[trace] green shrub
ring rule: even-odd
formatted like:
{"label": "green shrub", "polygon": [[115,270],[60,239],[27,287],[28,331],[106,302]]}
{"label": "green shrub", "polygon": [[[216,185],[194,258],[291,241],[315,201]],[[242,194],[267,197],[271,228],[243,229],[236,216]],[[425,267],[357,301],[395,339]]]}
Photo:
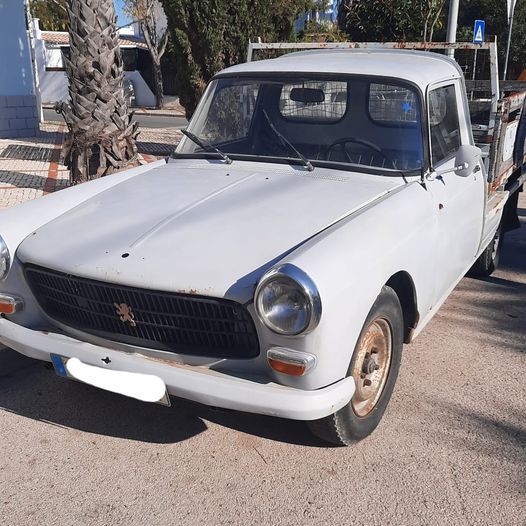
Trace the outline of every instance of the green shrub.
{"label": "green shrub", "polygon": [[259,36],[264,41],[285,41],[293,38],[293,19],[311,3],[304,0],[162,0],[167,18],[175,53],[177,70],[176,83],[177,92],[188,117],[192,115],[206,85],[213,75],[223,68],[245,61],[249,40],[256,41]]}

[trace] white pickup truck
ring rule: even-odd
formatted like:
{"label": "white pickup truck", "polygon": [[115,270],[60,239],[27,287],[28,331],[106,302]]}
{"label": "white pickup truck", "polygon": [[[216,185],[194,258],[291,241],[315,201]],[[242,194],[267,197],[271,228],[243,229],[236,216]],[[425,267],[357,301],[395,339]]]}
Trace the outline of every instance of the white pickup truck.
{"label": "white pickup truck", "polygon": [[74,187],[0,212],[0,342],[28,356],[53,362],[57,374],[148,402],[169,404],[171,395],[219,407],[308,421],[313,433],[336,444],[349,444],[370,434],[379,423],[394,389],[404,342],[410,343],[423,329],[466,272],[488,276],[497,264],[501,234],[514,224],[514,192],[523,187],[526,91],[502,98],[495,69],[484,118],[484,100],[478,99],[478,122],[472,123],[463,72],[454,60],[437,53],[395,49],[391,46],[362,49],[358,49],[306,51],[231,67],[217,74],[209,85],[173,157]]}

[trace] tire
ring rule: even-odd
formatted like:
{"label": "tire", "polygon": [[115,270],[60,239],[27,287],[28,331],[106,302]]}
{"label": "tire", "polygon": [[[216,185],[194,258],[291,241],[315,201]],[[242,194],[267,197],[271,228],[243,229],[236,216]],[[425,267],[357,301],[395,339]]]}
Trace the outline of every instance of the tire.
{"label": "tire", "polygon": [[495,271],[499,264],[501,251],[504,239],[504,234],[500,227],[499,227],[493,239],[482,253],[468,272],[467,275],[471,277],[480,278],[488,277]]}
{"label": "tire", "polygon": [[[341,446],[350,445],[370,435],[378,425],[386,409],[394,389],[400,365],[403,345],[404,327],[402,309],[397,295],[391,287],[384,286],[371,309],[360,334],[347,374],[354,377],[357,387],[352,399],[348,404],[335,413],[324,418],[307,423],[312,433],[323,440]],[[384,364],[366,375],[365,370],[370,371],[372,367],[371,356],[375,361],[375,365]],[[380,390],[364,403],[365,394],[376,391],[375,385]],[[365,381],[373,378],[371,386],[366,388]],[[381,346],[389,344],[390,351]],[[366,349],[371,349],[372,353],[367,353]],[[389,354],[389,359],[381,359]],[[383,380],[377,380],[380,374]]]}

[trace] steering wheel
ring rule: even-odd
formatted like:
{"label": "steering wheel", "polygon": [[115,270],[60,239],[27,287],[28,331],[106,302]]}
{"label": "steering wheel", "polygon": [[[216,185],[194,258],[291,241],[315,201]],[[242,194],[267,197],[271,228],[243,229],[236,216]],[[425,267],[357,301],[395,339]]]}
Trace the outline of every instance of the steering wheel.
{"label": "steering wheel", "polygon": [[380,147],[369,141],[362,139],[354,137],[345,137],[336,140],[320,152],[320,157],[330,161],[330,152],[337,146],[341,146],[341,147],[346,158],[349,163],[353,163],[350,155],[346,148],[346,144],[350,143],[354,143],[362,145],[367,147],[379,154],[387,161],[390,163],[393,169],[397,169],[395,163],[384,153]]}

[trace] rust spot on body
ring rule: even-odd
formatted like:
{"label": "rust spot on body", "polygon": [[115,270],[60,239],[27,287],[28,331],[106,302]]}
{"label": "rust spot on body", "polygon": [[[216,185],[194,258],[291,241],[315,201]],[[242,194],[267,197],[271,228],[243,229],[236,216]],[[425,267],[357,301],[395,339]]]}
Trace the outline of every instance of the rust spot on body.
{"label": "rust spot on body", "polygon": [[189,288],[191,289],[178,289],[176,292],[176,293],[192,295],[200,295],[200,293],[197,289],[193,288]]}

